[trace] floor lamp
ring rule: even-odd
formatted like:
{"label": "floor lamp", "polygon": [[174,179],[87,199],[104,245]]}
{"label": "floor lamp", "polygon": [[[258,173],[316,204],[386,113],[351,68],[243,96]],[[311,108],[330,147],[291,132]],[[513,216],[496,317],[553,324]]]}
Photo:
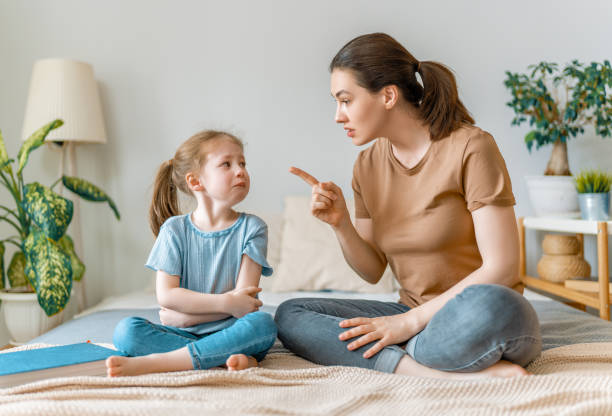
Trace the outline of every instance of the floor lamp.
{"label": "floor lamp", "polygon": [[[53,59],[38,60],[33,67],[24,119],[22,139],[26,139],[41,126],[57,118],[64,120],[64,126],[50,132],[46,139],[61,145],[62,155],[59,169],[60,175],[77,176],[77,169],[75,147],[77,143],[106,143],[106,134],[97,85],[95,80],[92,66],[88,63],[65,59]],[[80,219],[79,197],[71,197],[74,204],[73,218],[70,226],[76,254],[83,260],[83,250]],[[86,299],[84,285],[85,275],[79,283],[74,282],[77,287],[78,311],[82,311],[86,305]]]}

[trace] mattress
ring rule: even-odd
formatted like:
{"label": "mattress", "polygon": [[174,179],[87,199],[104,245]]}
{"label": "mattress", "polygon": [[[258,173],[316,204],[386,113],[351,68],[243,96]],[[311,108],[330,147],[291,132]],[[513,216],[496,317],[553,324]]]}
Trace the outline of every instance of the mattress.
{"label": "mattress", "polygon": [[[141,291],[107,299],[70,320],[40,336],[30,341],[30,343],[64,344],[88,341],[99,343],[112,343],[112,336],[115,326],[121,319],[131,316],[139,316],[159,324],[158,308],[154,293]],[[545,297],[534,292],[526,290],[525,296],[535,308],[540,321],[544,350],[566,345],[595,342],[612,342],[612,323]],[[262,292],[259,297],[265,305],[260,309],[273,315],[277,307],[285,300],[298,297],[316,297],[366,299],[384,301],[397,301],[398,297],[397,293],[377,294],[366,294],[350,292],[328,291],[318,292],[294,292],[282,293]],[[282,348],[278,342],[274,349]]]}

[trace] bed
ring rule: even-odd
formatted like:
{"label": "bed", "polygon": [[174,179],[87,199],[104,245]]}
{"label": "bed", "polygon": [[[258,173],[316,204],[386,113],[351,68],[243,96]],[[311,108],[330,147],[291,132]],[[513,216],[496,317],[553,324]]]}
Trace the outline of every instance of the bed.
{"label": "bed", "polygon": [[[259,367],[237,372],[221,370],[191,371],[118,378],[94,377],[74,377],[50,379],[0,390],[0,414],[5,415],[116,415],[178,415],[209,414],[238,415],[250,414],[317,415],[403,414],[436,415],[444,414],[597,415],[612,414],[612,324],[526,289],[525,295],[537,311],[543,334],[543,354],[529,365],[530,376],[507,379],[452,381],[386,374],[364,369],[336,366],[318,366],[292,354],[277,341]],[[319,224],[302,222],[307,216],[307,200],[287,200],[283,219],[264,218],[270,227],[270,251],[267,257],[275,269],[273,280],[263,282],[262,310],[272,314],[283,300],[295,297],[330,297],[397,300],[392,278],[388,276],[376,287],[359,286],[359,280],[347,270],[333,237],[325,227],[319,228]],[[157,305],[152,289],[109,298],[71,320],[31,341],[25,348],[89,341],[109,346],[115,324],[125,316],[140,316],[158,322]]]}
{"label": "bed", "polygon": [[[536,310],[541,321],[544,353],[527,368],[533,375],[521,378],[468,381],[453,381],[391,375],[357,368],[317,366],[292,354],[277,341],[259,368],[233,373],[221,370],[179,372],[113,379],[101,377],[73,377],[45,380],[0,391],[0,414],[91,415],[133,414],[166,415],[170,412],[174,415],[207,413],[228,415],[237,414],[392,414],[409,411],[419,414],[612,414],[612,324],[589,314],[526,290],[526,296]],[[89,341],[106,345],[111,344],[114,325],[125,316],[140,316],[159,322],[154,294],[149,292],[137,292],[110,299],[30,342],[29,347]],[[320,291],[312,292],[262,293],[263,310],[272,314],[283,300],[297,296],[354,297],[383,300],[396,300],[395,294],[363,294],[351,292]]]}

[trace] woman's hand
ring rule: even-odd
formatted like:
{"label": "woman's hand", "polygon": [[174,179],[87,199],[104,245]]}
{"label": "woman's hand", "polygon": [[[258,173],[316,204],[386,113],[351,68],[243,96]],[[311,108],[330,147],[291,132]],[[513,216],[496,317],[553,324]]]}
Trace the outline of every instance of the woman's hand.
{"label": "woman's hand", "polygon": [[353,328],[339,335],[339,339],[343,341],[359,336],[359,338],[348,344],[346,349],[354,350],[379,339],[374,345],[363,354],[363,358],[370,358],[376,354],[386,346],[403,343],[418,333],[421,329],[409,312],[403,314],[370,318],[359,317],[345,320],[340,322],[339,326],[343,328],[353,327]]}
{"label": "woman's hand", "polygon": [[295,167],[291,167],[290,172],[301,178],[312,187],[311,214],[320,220],[329,224],[333,227],[339,227],[344,221],[350,221],[350,217],[342,191],[337,185],[332,182],[327,182],[321,183],[316,178],[304,171]]}
{"label": "woman's hand", "polygon": [[257,311],[263,304],[260,300],[255,297],[262,289],[254,286],[242,288],[237,288],[225,293],[226,301],[226,311],[236,318],[240,318],[249,313]]}

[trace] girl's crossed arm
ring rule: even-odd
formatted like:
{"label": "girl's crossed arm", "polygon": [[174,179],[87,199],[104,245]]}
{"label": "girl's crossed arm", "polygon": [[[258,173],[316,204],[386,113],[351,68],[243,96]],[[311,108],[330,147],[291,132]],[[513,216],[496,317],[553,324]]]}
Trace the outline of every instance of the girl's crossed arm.
{"label": "girl's crossed arm", "polygon": [[206,322],[211,322],[233,316],[238,318],[255,311],[261,306],[262,302],[254,296],[262,290],[258,287],[261,274],[262,267],[245,254],[242,258],[240,270],[235,289],[222,294],[213,294],[201,293],[179,287],[180,277],[166,273],[161,270],[157,272],[156,287],[157,298],[161,307],[160,316],[162,324],[178,327],[187,327]]}

